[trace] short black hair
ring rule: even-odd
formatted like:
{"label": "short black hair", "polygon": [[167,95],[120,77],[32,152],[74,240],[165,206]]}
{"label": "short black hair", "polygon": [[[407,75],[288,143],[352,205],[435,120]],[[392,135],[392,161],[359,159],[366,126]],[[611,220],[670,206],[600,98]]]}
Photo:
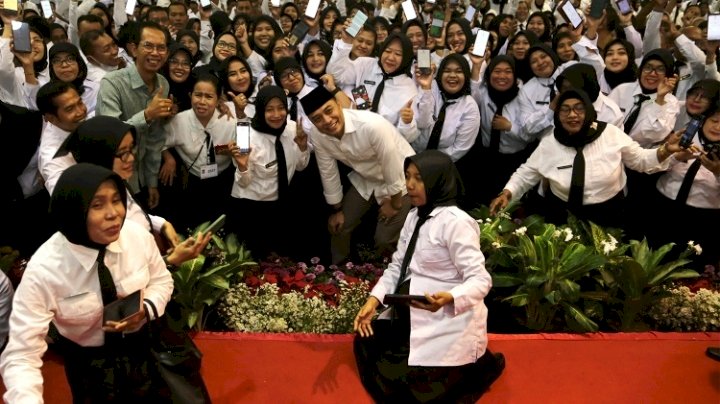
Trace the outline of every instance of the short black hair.
{"label": "short black hair", "polygon": [[79,44],[81,50],[84,55],[91,55],[93,48],[93,44],[97,39],[106,34],[105,31],[96,30],[92,30],[83,34],[80,38]]}
{"label": "short black hair", "polygon": [[169,14],[169,8],[173,6],[182,6],[187,14],[188,8],[188,7],[184,2],[178,1],[172,1],[169,5],[167,9]]}
{"label": "short black hair", "polygon": [[216,94],[219,99],[221,92],[221,86],[218,77],[213,74],[207,73],[198,76],[193,85],[193,89],[195,85],[201,82],[208,82],[214,85]]}
{"label": "short black hair", "polygon": [[139,43],[139,29],[140,23],[135,21],[128,21],[122,25],[118,31],[117,36],[118,45],[123,48],[127,48],[127,44],[131,43],[135,44]]}
{"label": "short black hair", "polygon": [[54,102],[55,98],[65,93],[71,89],[77,91],[76,87],[70,82],[64,82],[60,80],[52,80],[39,88],[36,98],[36,104],[40,113],[56,115],[57,113],[58,107]]}
{"label": "short black hair", "polygon": [[151,6],[147,11],[145,18],[147,20],[150,13],[158,12],[162,12],[169,16],[169,12],[166,8],[158,6]]}
{"label": "short black hair", "polygon": [[85,14],[77,18],[77,22],[76,27],[78,27],[79,28],[82,22],[95,23],[99,23],[104,29],[104,23],[101,17],[98,16],[93,14]]}
{"label": "short black hair", "polygon": [[134,43],[138,46],[143,32],[146,29],[153,29],[158,30],[164,33],[165,39],[165,44],[168,45],[171,41],[171,37],[168,31],[156,22],[152,21],[144,21],[139,24],[137,33],[137,37],[135,39]]}

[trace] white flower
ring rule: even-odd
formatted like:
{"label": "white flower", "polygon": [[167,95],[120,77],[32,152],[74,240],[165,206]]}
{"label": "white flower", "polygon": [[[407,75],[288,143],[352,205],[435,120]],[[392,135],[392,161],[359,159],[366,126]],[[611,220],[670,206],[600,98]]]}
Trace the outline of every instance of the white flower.
{"label": "white flower", "polygon": [[553,234],[554,239],[555,238],[559,238],[561,236],[562,232],[559,230],[555,230]]}
{"label": "white flower", "polygon": [[490,223],[493,221],[489,218],[486,218],[485,221],[485,223]]}
{"label": "white flower", "polygon": [[701,255],[702,253],[702,246],[701,248],[700,244],[697,244],[693,246],[694,251],[695,249],[695,254],[697,255]]}
{"label": "white flower", "polygon": [[687,246],[688,244],[688,248],[693,248],[694,246],[694,242],[695,241],[691,240],[689,242],[688,240]]}
{"label": "white flower", "polygon": [[563,230],[565,234],[565,238],[564,241],[567,242],[571,241],[573,237],[573,234],[571,229],[569,228],[564,228]]}
{"label": "white flower", "polygon": [[493,242],[492,245],[493,248],[497,249],[501,248],[501,244],[498,242]]}
{"label": "white flower", "polygon": [[517,228],[514,232],[514,234],[519,236],[520,235],[525,235],[527,231],[527,227],[523,226],[519,228]]}

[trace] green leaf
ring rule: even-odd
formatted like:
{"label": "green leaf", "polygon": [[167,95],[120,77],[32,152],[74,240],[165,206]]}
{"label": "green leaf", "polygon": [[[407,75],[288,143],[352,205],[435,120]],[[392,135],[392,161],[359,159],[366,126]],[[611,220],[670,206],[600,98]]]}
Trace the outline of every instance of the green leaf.
{"label": "green leaf", "polygon": [[202,278],[202,282],[203,282],[218,288],[226,290],[230,288],[229,282],[228,280],[221,276],[215,275],[210,275],[212,276]]}
{"label": "green leaf", "polygon": [[581,311],[578,308],[571,304],[564,302],[562,304],[566,313],[575,321],[576,321],[581,328],[582,331],[589,332],[596,332],[598,329],[598,325],[588,317]]}
{"label": "green leaf", "polygon": [[502,273],[492,273],[492,279],[493,287],[510,287],[519,285],[523,283],[523,279],[513,275]]}
{"label": "green leaf", "polygon": [[502,301],[510,301],[512,306],[520,307],[525,306],[527,305],[529,301],[527,293],[519,293],[502,299]]}
{"label": "green leaf", "polygon": [[545,299],[552,304],[555,305],[559,303],[562,300],[559,292],[555,290],[544,295]]}
{"label": "green leaf", "polygon": [[186,322],[188,328],[191,329],[194,327],[198,319],[199,313],[195,311],[193,311],[188,314],[187,320],[187,324]]}
{"label": "green leaf", "polygon": [[[692,261],[685,259],[680,259],[655,268],[654,274],[652,273],[647,274],[652,277],[649,282],[650,285],[657,285],[662,283],[666,281],[671,275],[675,271],[679,269],[684,265]],[[694,273],[696,277],[700,275],[694,271],[689,271]],[[686,270],[682,272],[688,272]]]}

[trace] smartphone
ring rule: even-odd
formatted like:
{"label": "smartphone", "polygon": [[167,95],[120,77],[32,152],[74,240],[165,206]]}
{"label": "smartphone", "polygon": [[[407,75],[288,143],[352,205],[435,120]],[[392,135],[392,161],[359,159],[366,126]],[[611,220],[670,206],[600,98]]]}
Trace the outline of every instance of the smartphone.
{"label": "smartphone", "polygon": [[418,61],[418,67],[422,75],[426,75],[431,74],[431,58],[429,49],[418,49],[417,53]]}
{"label": "smartphone", "polygon": [[679,145],[683,148],[687,148],[691,146],[694,138],[699,129],[702,124],[703,120],[702,118],[692,118],[688,124],[685,131],[680,140]]}
{"label": "smartphone", "polygon": [[429,4],[434,4],[437,2],[434,0],[427,0],[425,1]]}
{"label": "smartphone", "polygon": [[248,122],[238,122],[236,129],[236,141],[241,153],[250,153],[250,133],[249,131],[250,127]]}
{"label": "smartphone", "polygon": [[466,10],[464,18],[471,23],[471,27],[476,13],[476,8],[469,4]]}
{"label": "smartphone", "polygon": [[209,232],[213,234],[217,233],[224,225],[226,220],[226,216],[227,215],[223,214],[222,215],[207,227],[204,231],[205,234]]}
{"label": "smartphone", "polygon": [[592,0],[589,15],[592,17],[596,19],[600,19],[602,17],[603,13],[607,6],[607,0]]}
{"label": "smartphone", "polygon": [[476,56],[484,57],[487,49],[487,46],[490,34],[488,31],[478,30],[474,44],[472,53]]}
{"label": "smartphone", "polygon": [[281,1],[279,0],[271,0],[271,6],[277,8],[281,6]]}
{"label": "smartphone", "polygon": [[18,11],[18,0],[5,0],[4,3],[4,10],[14,11]]}
{"label": "smartphone", "polygon": [[417,19],[417,16],[412,0],[406,0],[402,2],[402,7],[407,21],[415,19]]}
{"label": "smartphone", "polygon": [[372,104],[369,98],[365,85],[361,85],[351,90],[354,100],[357,109],[362,110],[366,110],[371,108]]}
{"label": "smartphone", "polygon": [[570,23],[573,27],[574,30],[582,24],[582,17],[578,13],[573,4],[569,1],[565,1],[561,7],[561,11],[568,23]]}
{"label": "smartphone", "polygon": [[305,16],[314,20],[317,15],[320,4],[320,0],[309,0],[306,7]]}
{"label": "smartphone", "polygon": [[30,31],[28,23],[13,20],[11,23],[12,27],[14,50],[21,53],[28,53],[32,52],[30,36]]}
{"label": "smartphone", "polygon": [[125,13],[128,15],[134,15],[137,0],[127,0],[125,9]]}
{"label": "smartphone", "polygon": [[288,42],[290,46],[297,46],[297,44],[303,40],[310,28],[306,22],[301,20],[296,23],[288,37]]}
{"label": "smartphone", "polygon": [[430,304],[428,300],[425,295],[416,295],[394,294],[386,294],[383,300],[383,305],[402,304],[410,304],[410,302],[415,301],[426,304]]}
{"label": "smartphone", "polygon": [[105,306],[103,310],[103,323],[110,321],[120,322],[129,321],[135,317],[142,315],[142,308],[143,294],[141,289],[121,299],[116,300]]}
{"label": "smartphone", "polygon": [[41,6],[43,15],[46,19],[52,18],[53,14],[52,8],[49,0],[43,0],[40,2]]}
{"label": "smartphone", "polygon": [[444,24],[444,12],[440,11],[433,12],[432,22],[429,31],[429,35],[439,39],[442,35],[442,31]]}
{"label": "smartphone", "polygon": [[720,160],[720,144],[716,143],[710,143],[708,144],[703,146],[704,151],[706,152],[708,157],[713,160]]}
{"label": "smartphone", "polygon": [[214,151],[216,155],[220,155],[225,154],[225,155],[230,154],[229,145],[227,144],[217,144],[219,145],[214,145]]}
{"label": "smartphone", "polygon": [[630,4],[629,0],[617,0],[616,3],[621,14],[625,15],[633,12],[633,10]]}
{"label": "smartphone", "polygon": [[357,11],[352,20],[350,25],[346,31],[350,36],[354,38],[358,33],[368,19],[367,15],[360,11]]}
{"label": "smartphone", "polygon": [[210,0],[200,0],[200,3],[202,8],[206,8],[211,7],[212,2],[211,4]]}
{"label": "smartphone", "polygon": [[720,40],[720,14],[709,14],[708,17],[708,26],[707,39],[712,41],[716,40]]}

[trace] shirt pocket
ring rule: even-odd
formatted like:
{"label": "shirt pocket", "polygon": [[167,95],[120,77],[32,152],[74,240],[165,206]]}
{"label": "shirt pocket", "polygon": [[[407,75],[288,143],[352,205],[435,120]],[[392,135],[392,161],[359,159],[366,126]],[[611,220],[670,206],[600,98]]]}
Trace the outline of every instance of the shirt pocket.
{"label": "shirt pocket", "polygon": [[70,324],[86,324],[91,323],[102,316],[103,305],[101,300],[97,293],[93,292],[87,292],[73,296],[67,297],[58,301],[58,312],[57,316],[63,323]]}
{"label": "shirt pocket", "polygon": [[146,287],[149,281],[149,273],[148,266],[145,265],[116,282],[118,286],[118,294],[120,297],[124,297]]}
{"label": "shirt pocket", "polygon": [[450,257],[449,252],[446,248],[430,246],[426,248],[416,249],[413,254],[419,268],[419,272],[423,273],[424,275],[435,279],[444,280],[449,280],[457,278],[457,271],[448,271],[447,268],[454,268],[454,265]]}

